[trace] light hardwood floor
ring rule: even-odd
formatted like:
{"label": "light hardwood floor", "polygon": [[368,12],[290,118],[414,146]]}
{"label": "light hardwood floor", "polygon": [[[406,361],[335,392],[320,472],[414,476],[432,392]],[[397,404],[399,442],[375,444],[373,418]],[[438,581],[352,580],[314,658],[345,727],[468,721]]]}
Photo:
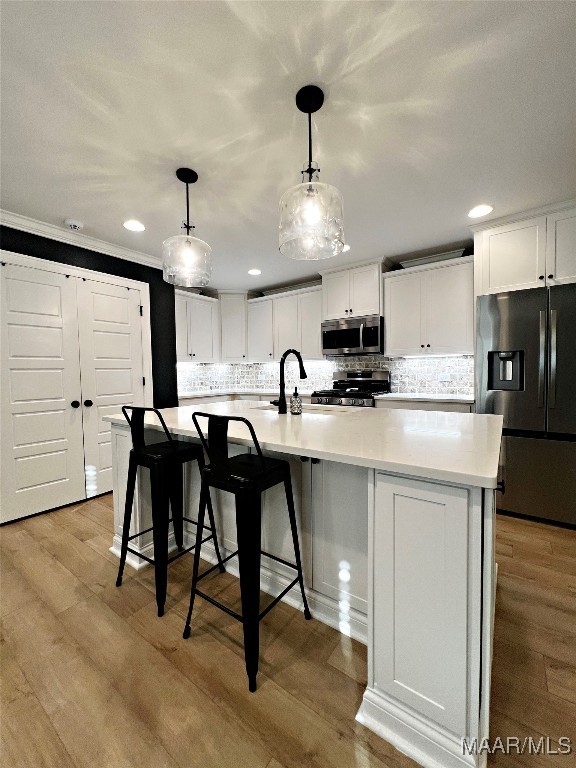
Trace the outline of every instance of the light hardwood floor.
{"label": "light hardwood floor", "polygon": [[[261,662],[258,693],[247,693],[240,624],[199,599],[190,640],[181,639],[188,598],[190,555],[170,566],[168,611],[161,620],[156,617],[152,572],[127,570],[122,588],[114,588],[118,560],[108,552],[113,524],[111,495],[9,525],[0,529],[2,686],[1,695],[2,766],[13,768],[188,768],[415,768],[416,764],[354,721],[366,679],[366,648],[316,621],[306,622],[298,611],[280,603],[262,622]],[[500,517],[497,524],[499,574],[495,639],[491,736],[571,737],[576,748],[576,532]],[[488,760],[491,766],[574,768],[574,756],[516,756],[497,754]],[[230,575],[208,577],[211,590],[239,609],[237,582]]]}

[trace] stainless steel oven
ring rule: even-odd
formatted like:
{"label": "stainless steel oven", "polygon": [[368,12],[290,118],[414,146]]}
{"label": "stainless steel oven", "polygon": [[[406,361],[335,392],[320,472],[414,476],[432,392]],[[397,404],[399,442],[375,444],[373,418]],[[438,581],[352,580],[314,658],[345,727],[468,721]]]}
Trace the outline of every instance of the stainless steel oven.
{"label": "stainless steel oven", "polygon": [[378,315],[368,316],[330,321],[323,321],[322,326],[322,351],[324,355],[337,356],[371,354],[384,354],[384,328],[383,317]]}

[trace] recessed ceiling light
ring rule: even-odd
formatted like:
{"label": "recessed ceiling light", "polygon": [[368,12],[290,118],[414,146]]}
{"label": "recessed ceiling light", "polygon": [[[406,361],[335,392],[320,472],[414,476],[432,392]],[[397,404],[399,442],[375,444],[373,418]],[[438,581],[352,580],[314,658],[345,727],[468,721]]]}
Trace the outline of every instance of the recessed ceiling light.
{"label": "recessed ceiling light", "polygon": [[342,252],[348,252],[350,250],[350,246],[349,244],[345,244],[343,247]]}
{"label": "recessed ceiling light", "polygon": [[486,204],[481,204],[474,207],[469,211],[468,216],[471,218],[477,218],[485,216],[492,212],[494,209],[492,205]]}
{"label": "recessed ceiling light", "polygon": [[262,274],[260,269],[253,268],[253,269],[248,270],[248,274],[255,276]]}
{"label": "recessed ceiling light", "polygon": [[131,231],[140,232],[145,230],[145,226],[137,220],[133,219],[129,219],[123,223],[123,227]]}

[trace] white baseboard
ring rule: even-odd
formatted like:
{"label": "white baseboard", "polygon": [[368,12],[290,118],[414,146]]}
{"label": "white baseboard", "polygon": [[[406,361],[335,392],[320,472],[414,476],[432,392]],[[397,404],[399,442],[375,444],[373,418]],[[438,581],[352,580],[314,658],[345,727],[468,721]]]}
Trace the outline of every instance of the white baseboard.
{"label": "white baseboard", "polygon": [[[306,594],[311,612],[314,618],[366,645],[367,641],[367,615],[350,608],[346,616],[341,615],[337,600],[323,595],[310,588],[306,588]],[[291,580],[269,568],[264,557],[261,568],[261,590],[273,596],[283,591]],[[283,601],[299,610],[304,610],[298,585],[296,585],[283,597]],[[209,541],[202,545],[202,559],[213,564],[217,562],[214,546]],[[138,571],[150,564],[148,562],[129,552],[125,562]],[[237,559],[233,558],[225,564],[227,572],[237,577],[239,576]],[[115,535],[109,551],[120,558],[121,536]],[[153,557],[153,544],[150,543],[139,550],[148,557]],[[169,551],[175,550],[176,546],[173,533],[169,534]],[[190,547],[193,542],[190,534],[185,534],[185,546]],[[223,550],[221,556],[226,557],[230,552]],[[132,543],[133,549],[138,548]]]}
{"label": "white baseboard", "polygon": [[483,763],[478,756],[463,754],[461,741],[455,737],[449,737],[397,705],[377,690],[366,688],[361,706],[356,716],[356,720],[374,732],[424,768],[478,768]]}

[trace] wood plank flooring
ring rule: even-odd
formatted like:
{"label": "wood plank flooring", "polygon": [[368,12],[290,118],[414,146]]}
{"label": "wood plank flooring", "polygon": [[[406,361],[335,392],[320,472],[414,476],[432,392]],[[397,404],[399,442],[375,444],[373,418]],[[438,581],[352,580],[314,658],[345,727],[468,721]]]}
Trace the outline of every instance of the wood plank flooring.
{"label": "wood plank flooring", "polygon": [[[111,495],[1,527],[0,639],[2,684],[0,691],[1,765],[17,768],[300,768],[417,768],[415,763],[354,721],[366,680],[366,648],[317,621],[306,622],[298,611],[281,603],[262,623],[261,661],[258,693],[247,693],[240,624],[203,601],[197,601],[191,640],[181,639],[188,598],[191,563],[189,555],[171,565],[167,613],[161,620],[156,617],[152,569],[137,572],[127,567],[122,589],[114,587],[118,560],[108,552],[113,524]],[[572,738],[576,748],[576,532],[499,516],[497,526],[499,574],[495,636],[491,736]],[[574,767],[574,756],[522,756],[497,754],[489,758],[490,766]],[[208,577],[205,588],[239,609],[238,583],[232,576]]]}

